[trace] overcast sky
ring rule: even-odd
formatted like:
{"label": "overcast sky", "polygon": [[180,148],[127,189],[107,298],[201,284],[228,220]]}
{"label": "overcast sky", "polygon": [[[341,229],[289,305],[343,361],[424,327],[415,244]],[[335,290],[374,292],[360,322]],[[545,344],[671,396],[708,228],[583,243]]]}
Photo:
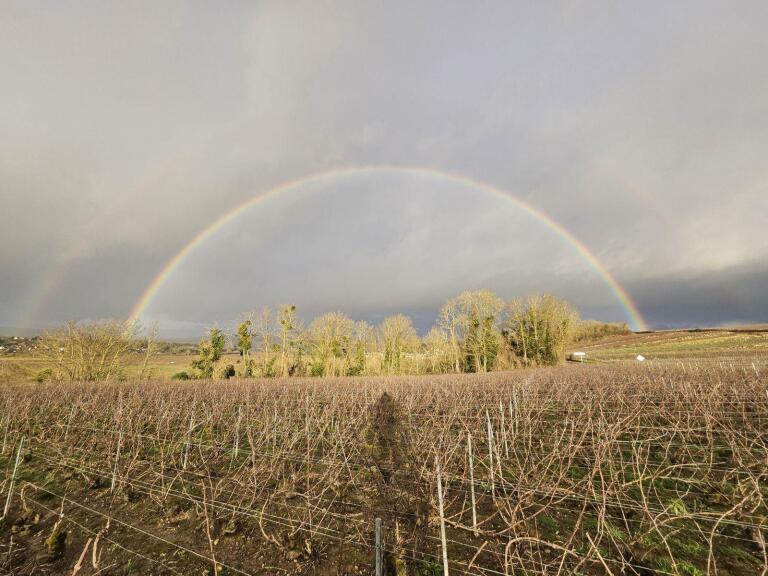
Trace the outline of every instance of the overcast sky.
{"label": "overcast sky", "polygon": [[[547,214],[589,247],[630,294],[652,327],[715,325],[768,320],[768,2],[395,2],[21,2],[0,4],[0,327],[47,326],[68,319],[125,316],[167,260],[219,215],[282,182],[324,170],[365,164],[422,165],[488,182]],[[399,309],[414,316],[421,330],[431,323],[442,300],[462,290],[487,286],[505,297],[546,290],[571,299],[586,317],[613,321],[627,318],[613,293],[579,253],[519,206],[455,183],[400,172],[341,177],[295,189],[257,205],[210,238],[177,269],[147,309],[147,320],[158,319],[166,334],[195,334],[215,321],[225,325],[244,310],[295,302],[305,317],[335,308],[372,321]]]}

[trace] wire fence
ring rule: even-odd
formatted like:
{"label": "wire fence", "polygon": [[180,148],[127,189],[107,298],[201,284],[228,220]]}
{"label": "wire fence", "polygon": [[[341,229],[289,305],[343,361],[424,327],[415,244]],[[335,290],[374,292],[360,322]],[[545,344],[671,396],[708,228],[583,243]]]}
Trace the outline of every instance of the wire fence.
{"label": "wire fence", "polygon": [[[308,570],[312,563],[342,559],[347,549],[361,568],[373,574],[376,545],[373,536],[375,518],[384,518],[386,558],[428,572],[439,567],[455,575],[536,574],[683,574],[693,569],[714,575],[726,542],[742,556],[746,570],[768,575],[768,490],[768,390],[761,365],[705,367],[680,363],[643,372],[609,372],[619,381],[614,390],[583,379],[581,368],[558,373],[551,381],[478,382],[463,393],[459,386],[432,389],[402,382],[392,387],[393,412],[381,414],[381,388],[343,392],[331,386],[249,392],[246,401],[220,389],[190,388],[192,399],[173,388],[169,392],[127,387],[84,388],[81,396],[62,388],[60,398],[27,392],[16,398],[5,395],[0,453],[7,471],[0,487],[11,505],[9,518],[21,518],[28,508],[39,508],[51,522],[63,522],[87,537],[174,574],[187,572],[167,555],[180,554],[216,574],[260,574],[270,570]],[[244,548],[222,542],[230,520],[251,545],[276,551],[275,568],[258,567],[240,555]],[[146,521],[162,517],[175,502],[195,514],[174,529]],[[653,564],[644,551],[654,547],[666,561]],[[0,561],[0,572],[17,556],[9,549]]]}

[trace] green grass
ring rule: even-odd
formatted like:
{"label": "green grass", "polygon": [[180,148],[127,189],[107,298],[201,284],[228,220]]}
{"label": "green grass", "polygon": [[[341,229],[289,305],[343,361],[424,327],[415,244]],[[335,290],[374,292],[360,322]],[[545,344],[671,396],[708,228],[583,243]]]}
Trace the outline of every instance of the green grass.
{"label": "green grass", "polygon": [[541,533],[546,539],[553,540],[559,533],[559,523],[555,518],[547,514],[542,514],[536,517],[538,527],[541,531]]}
{"label": "green grass", "polygon": [[673,563],[666,559],[657,558],[652,562],[655,568],[660,571],[671,574],[676,574],[680,576],[704,576],[705,572],[696,567],[694,564],[684,560],[677,560]]}
{"label": "green grass", "polygon": [[604,340],[591,343],[582,343],[576,346],[587,351],[588,359],[597,360],[611,360],[632,359],[640,353],[650,359],[692,359],[716,360],[721,357],[725,360],[734,357],[759,357],[768,353],[768,332],[753,333],[718,331],[700,331],[694,332],[679,331],[632,335],[624,337],[608,338]]}
{"label": "green grass", "polygon": [[443,569],[442,565],[435,561],[430,559],[425,559],[420,562],[419,569],[419,576],[441,576],[443,573]]}

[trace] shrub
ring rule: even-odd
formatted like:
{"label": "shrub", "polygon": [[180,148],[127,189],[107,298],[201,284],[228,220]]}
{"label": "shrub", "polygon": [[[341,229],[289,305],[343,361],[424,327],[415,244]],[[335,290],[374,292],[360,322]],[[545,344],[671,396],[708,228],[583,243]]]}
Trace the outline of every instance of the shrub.
{"label": "shrub", "polygon": [[235,376],[236,372],[235,368],[233,364],[228,364],[220,369],[220,378],[224,379],[228,379]]}
{"label": "shrub", "polygon": [[324,364],[320,363],[313,363],[311,366],[310,375],[313,377],[323,377],[325,374],[325,368]]}
{"label": "shrub", "polygon": [[198,358],[192,361],[192,367],[200,371],[200,378],[212,378],[214,374],[214,367],[216,363],[221,358],[225,342],[225,337],[223,332],[217,328],[210,329],[208,340],[202,340],[199,347],[199,354]]}
{"label": "shrub", "polygon": [[631,331],[626,323],[607,323],[591,320],[579,322],[575,332],[574,342],[581,342],[595,340],[608,336],[624,335],[631,334]]}
{"label": "shrub", "polygon": [[49,380],[53,378],[53,368],[46,368],[36,373],[35,379],[38,383],[42,383]]}
{"label": "shrub", "polygon": [[129,361],[129,357],[139,344],[136,335],[138,329],[135,325],[116,320],[104,320],[86,323],[70,322],[62,328],[47,332],[40,339],[38,354],[48,365],[52,379],[74,381],[91,381],[108,380],[121,377]]}

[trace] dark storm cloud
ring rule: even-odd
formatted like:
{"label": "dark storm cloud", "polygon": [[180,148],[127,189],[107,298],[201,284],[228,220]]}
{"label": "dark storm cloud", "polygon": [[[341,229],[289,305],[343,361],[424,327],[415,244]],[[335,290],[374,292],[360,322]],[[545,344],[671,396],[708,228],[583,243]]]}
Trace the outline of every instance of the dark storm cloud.
{"label": "dark storm cloud", "polygon": [[690,326],[705,326],[732,325],[768,322],[768,262],[761,260],[746,263],[722,270],[717,274],[693,272],[666,277],[663,283],[658,281],[647,281],[632,288],[646,316],[654,326],[661,328],[672,328]]}
{"label": "dark storm cloud", "polygon": [[[42,326],[64,318],[123,315],[169,257],[222,212],[285,180],[337,166],[376,163],[428,165],[486,180],[539,207],[585,242],[630,290],[651,322],[659,324],[714,324],[765,318],[756,283],[768,258],[768,173],[764,158],[768,143],[768,39],[763,30],[768,13],[765,2],[722,3],[701,1],[623,5],[603,3],[414,3],[313,2],[206,5],[5,2],[0,20],[0,265],[0,325],[16,325],[40,307],[34,322]],[[460,198],[387,207],[394,226],[359,217],[366,207],[352,200],[350,184],[334,183],[343,193],[329,195],[297,224],[296,210],[280,211],[269,252],[259,247],[271,236],[239,234],[239,248],[216,244],[222,253],[195,256],[178,275],[196,286],[175,284],[152,312],[174,327],[223,320],[259,303],[279,303],[287,294],[310,310],[342,305],[361,316],[374,317],[399,306],[427,319],[444,296],[483,283],[507,295],[530,289],[551,290],[575,300],[585,315],[620,320],[615,299],[567,248],[556,249],[539,228],[525,228],[529,237],[510,235],[511,227],[498,219],[499,206]],[[450,263],[455,253],[462,272],[442,276],[438,288],[421,279],[430,259]],[[322,261],[301,245],[334,250],[342,264],[324,279]],[[388,194],[385,179],[360,182],[366,194]],[[396,294],[387,302],[381,295],[383,261]],[[451,233],[473,226],[472,234]]]}

